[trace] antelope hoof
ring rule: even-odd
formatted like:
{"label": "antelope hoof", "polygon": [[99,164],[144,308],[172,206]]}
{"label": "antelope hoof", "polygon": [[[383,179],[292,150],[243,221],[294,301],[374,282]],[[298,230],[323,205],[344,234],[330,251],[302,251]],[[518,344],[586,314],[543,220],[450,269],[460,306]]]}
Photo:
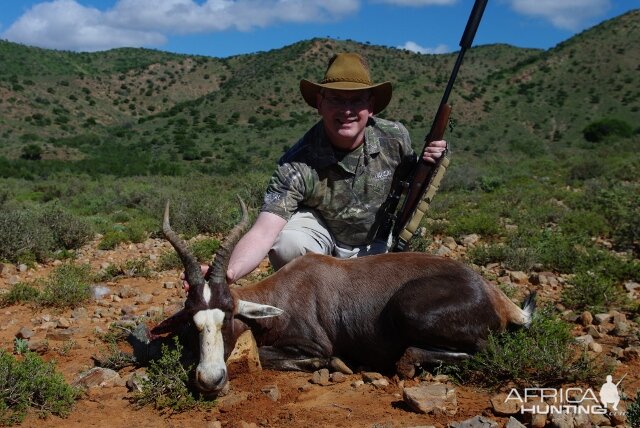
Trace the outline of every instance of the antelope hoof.
{"label": "antelope hoof", "polygon": [[416,360],[414,356],[411,348],[408,348],[400,359],[396,362],[396,371],[398,375],[401,379],[410,379],[414,377],[416,373]]}
{"label": "antelope hoof", "polygon": [[330,368],[334,371],[336,371],[344,374],[349,375],[353,374],[353,371],[338,357],[332,357],[329,364]]}

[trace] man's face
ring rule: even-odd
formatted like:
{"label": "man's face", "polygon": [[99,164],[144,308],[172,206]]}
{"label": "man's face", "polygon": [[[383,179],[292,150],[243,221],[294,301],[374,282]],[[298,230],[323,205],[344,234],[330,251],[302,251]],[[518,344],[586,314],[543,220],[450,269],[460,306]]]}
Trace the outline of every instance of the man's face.
{"label": "man's face", "polygon": [[341,90],[325,89],[317,96],[317,104],[319,113],[322,117],[324,126],[331,143],[336,147],[343,150],[351,150],[357,148],[363,141],[365,128],[368,120],[373,114],[373,98],[368,90]]}

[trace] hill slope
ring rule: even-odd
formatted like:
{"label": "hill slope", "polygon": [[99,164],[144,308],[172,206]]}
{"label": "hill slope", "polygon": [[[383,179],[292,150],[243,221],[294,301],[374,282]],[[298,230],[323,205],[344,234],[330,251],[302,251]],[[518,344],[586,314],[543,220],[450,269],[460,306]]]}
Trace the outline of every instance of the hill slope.
{"label": "hill slope", "polygon": [[[430,124],[456,55],[424,55],[396,49],[328,39],[313,39],[270,51],[221,59],[172,54],[143,49],[120,49],[97,53],[77,53],[53,51],[0,42],[0,155],[12,160],[20,156],[23,145],[36,143],[44,147],[44,157],[77,162],[105,155],[98,148],[112,148],[114,152],[133,145],[147,161],[149,155],[187,171],[223,172],[272,165],[272,161],[317,119],[314,111],[302,103],[297,89],[300,78],[320,79],[328,58],[337,51],[357,51],[367,56],[375,79],[394,82],[394,97],[383,116],[405,122],[412,131],[417,147]],[[589,122],[605,117],[617,117],[634,124],[640,123],[640,86],[637,60],[640,55],[640,12],[636,10],[601,24],[547,51],[516,48],[502,44],[472,48],[466,57],[451,98],[458,127],[449,137],[464,151],[480,155],[489,151],[527,144],[543,150],[570,145],[581,139],[581,131]],[[146,173],[167,173],[158,163],[149,162]]]}

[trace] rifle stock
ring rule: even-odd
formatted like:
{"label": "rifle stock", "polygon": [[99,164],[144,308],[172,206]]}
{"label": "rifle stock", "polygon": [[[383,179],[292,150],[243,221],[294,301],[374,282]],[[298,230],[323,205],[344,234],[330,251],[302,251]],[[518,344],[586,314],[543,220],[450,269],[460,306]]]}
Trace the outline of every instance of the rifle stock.
{"label": "rifle stock", "polygon": [[[392,191],[387,206],[387,219],[382,228],[382,232],[391,230],[390,225],[395,220],[392,234],[393,240],[392,251],[404,251],[408,242],[412,238],[438,189],[442,178],[449,163],[448,148],[443,155],[434,165],[423,160],[422,155],[410,178],[409,183],[404,183],[407,190],[403,205],[399,213],[395,216],[395,210],[403,193],[402,185]],[[448,103],[448,99],[466,51],[471,46],[488,0],[476,0],[466,25],[460,44],[461,49],[454,65],[451,75],[430,130],[425,139],[425,144],[420,156],[431,142],[443,139],[448,124],[451,111],[451,107]]]}
{"label": "rifle stock", "polygon": [[[394,230],[394,236],[397,236],[410,219],[427,187],[431,178],[444,157],[444,155],[434,164],[428,163],[421,158],[414,170],[411,182],[409,184],[405,201],[402,211],[396,222]],[[451,106],[448,104],[443,104],[439,108],[429,133],[425,139],[425,144],[423,150],[433,141],[442,140],[449,121]]]}

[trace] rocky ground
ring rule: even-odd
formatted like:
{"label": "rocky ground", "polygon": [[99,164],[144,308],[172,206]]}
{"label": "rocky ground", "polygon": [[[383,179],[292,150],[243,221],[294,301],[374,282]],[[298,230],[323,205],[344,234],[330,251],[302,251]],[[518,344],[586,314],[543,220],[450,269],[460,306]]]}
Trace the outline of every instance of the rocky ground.
{"label": "rocky ground", "polygon": [[[626,426],[623,402],[616,414],[598,415],[523,415],[512,401],[505,405],[508,384],[502,391],[486,391],[455,384],[445,377],[428,375],[420,379],[401,381],[374,373],[319,372],[315,373],[279,372],[252,369],[250,364],[233,373],[230,392],[209,409],[175,414],[147,408],[135,409],[130,402],[133,375],[143,372],[144,368],[129,367],[118,372],[94,368],[94,358],[104,354],[106,345],[98,338],[112,324],[145,316],[155,320],[174,312],[185,301],[178,279],[179,270],[158,272],[149,278],[126,277],[94,286],[95,298],[83,307],[61,311],[17,305],[0,309],[0,347],[13,351],[16,336],[28,340],[29,348],[41,354],[45,360],[53,360],[69,382],[80,386],[86,391],[68,418],[50,417],[44,421],[31,414],[22,425],[56,427],[195,426],[218,427],[284,426],[291,427],[323,426],[416,427],[420,426],[453,427],[527,426],[544,427]],[[572,323],[574,334],[592,356],[610,356],[615,363],[612,375],[615,383],[625,375],[619,389],[632,399],[640,388],[640,348],[638,326],[630,314],[616,311],[600,314],[566,312],[562,315]],[[501,284],[513,287],[516,299],[520,299],[530,290],[537,289],[540,301],[556,302],[566,278],[551,272],[510,272],[495,264],[480,268],[486,276]],[[149,240],[145,243],[122,246],[113,251],[97,250],[97,241],[79,250],[77,262],[90,264],[94,272],[127,260],[146,259],[151,265],[170,248],[164,240]],[[31,267],[0,264],[0,292],[8,290],[12,284],[46,277],[59,262]],[[431,250],[446,257],[460,258],[469,247],[481,243],[480,237],[472,235],[458,240],[449,237],[435,240]],[[638,299],[638,284],[627,283],[630,298]],[[254,274],[264,274],[266,262]],[[587,386],[597,392],[604,380],[600,384]]]}

